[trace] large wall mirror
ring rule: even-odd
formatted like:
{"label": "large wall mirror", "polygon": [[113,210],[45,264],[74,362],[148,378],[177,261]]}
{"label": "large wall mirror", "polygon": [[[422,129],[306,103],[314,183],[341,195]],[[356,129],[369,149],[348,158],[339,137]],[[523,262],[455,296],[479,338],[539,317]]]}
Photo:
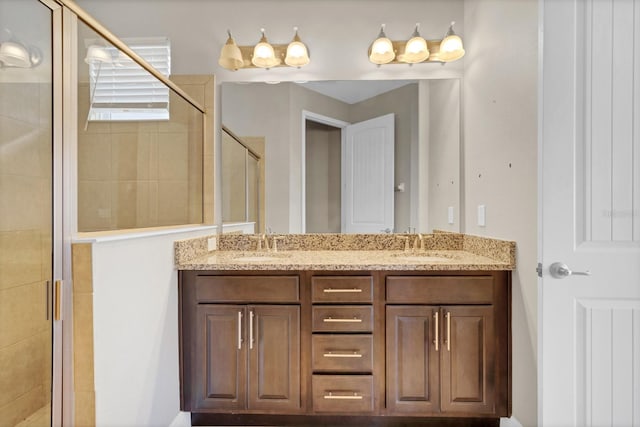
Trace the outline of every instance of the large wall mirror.
{"label": "large wall mirror", "polygon": [[428,232],[434,229],[460,231],[460,204],[461,192],[460,79],[435,79],[431,80],[401,80],[247,83],[225,82],[221,86],[222,146],[222,207],[224,223],[256,221],[256,233],[269,229],[277,233],[403,232],[408,231]]}

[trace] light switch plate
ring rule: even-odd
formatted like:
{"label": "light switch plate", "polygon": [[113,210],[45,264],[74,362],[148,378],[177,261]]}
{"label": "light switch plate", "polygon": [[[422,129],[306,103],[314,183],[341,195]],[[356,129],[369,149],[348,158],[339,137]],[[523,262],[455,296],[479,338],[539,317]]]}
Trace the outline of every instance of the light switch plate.
{"label": "light switch plate", "polygon": [[448,209],[448,224],[454,224],[454,210],[453,206],[449,206]]}
{"label": "light switch plate", "polygon": [[477,220],[478,226],[482,227],[486,226],[486,209],[485,205],[478,205],[477,214]]}

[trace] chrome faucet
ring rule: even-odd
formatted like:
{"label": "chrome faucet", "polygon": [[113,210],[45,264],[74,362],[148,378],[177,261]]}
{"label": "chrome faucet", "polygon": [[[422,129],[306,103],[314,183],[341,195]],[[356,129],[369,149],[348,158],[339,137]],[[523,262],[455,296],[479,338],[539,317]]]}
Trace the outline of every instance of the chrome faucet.
{"label": "chrome faucet", "polygon": [[418,233],[415,238],[413,244],[413,250],[420,250],[420,251],[424,250],[424,238],[422,234],[420,233]]}

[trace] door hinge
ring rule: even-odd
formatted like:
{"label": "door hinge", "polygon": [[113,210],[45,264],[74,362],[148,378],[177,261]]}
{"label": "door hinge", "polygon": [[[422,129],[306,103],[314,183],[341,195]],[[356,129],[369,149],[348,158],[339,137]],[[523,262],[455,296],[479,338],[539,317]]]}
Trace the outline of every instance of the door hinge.
{"label": "door hinge", "polygon": [[536,269],[537,274],[541,279],[543,272],[543,270],[542,263],[538,263]]}

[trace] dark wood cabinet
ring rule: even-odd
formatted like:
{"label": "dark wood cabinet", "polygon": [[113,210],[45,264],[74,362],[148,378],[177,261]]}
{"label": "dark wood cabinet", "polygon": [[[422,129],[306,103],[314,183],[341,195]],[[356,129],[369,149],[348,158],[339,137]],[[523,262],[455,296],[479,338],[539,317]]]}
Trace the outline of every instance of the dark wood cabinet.
{"label": "dark wood cabinet", "polygon": [[196,365],[203,368],[202,374],[196,377],[197,388],[195,409],[254,410],[279,411],[294,410],[300,408],[300,371],[299,306],[294,306],[226,305],[206,304],[197,307]]}
{"label": "dark wood cabinet", "polygon": [[470,425],[482,419],[481,425],[498,425],[499,418],[511,415],[511,352],[510,271],[427,271],[423,272],[301,271],[238,272],[228,271],[180,271],[180,315],[181,409],[192,413],[192,425],[209,425],[223,422],[227,425],[303,425],[332,424],[340,416],[340,424],[365,425],[391,425],[417,419],[424,424]]}
{"label": "dark wood cabinet", "polygon": [[459,412],[465,413],[494,414],[495,385],[494,378],[495,356],[493,322],[493,308],[489,306],[458,306],[444,307],[420,306],[387,306],[386,312],[387,408],[390,412],[431,414]]}

